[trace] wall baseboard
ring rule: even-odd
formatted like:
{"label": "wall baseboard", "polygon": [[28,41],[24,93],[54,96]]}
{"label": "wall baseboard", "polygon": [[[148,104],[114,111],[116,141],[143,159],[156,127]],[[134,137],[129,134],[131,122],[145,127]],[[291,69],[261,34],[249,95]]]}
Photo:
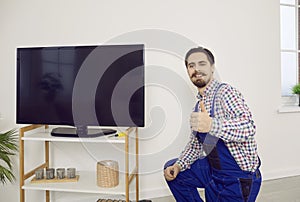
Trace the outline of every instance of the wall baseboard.
{"label": "wall baseboard", "polygon": [[[160,188],[151,189],[145,190],[140,190],[140,199],[151,199],[165,197],[172,196],[172,194],[169,189],[169,188],[162,187]],[[198,189],[199,191],[200,196],[204,197],[204,191],[202,189]]]}
{"label": "wall baseboard", "polygon": [[140,190],[140,199],[150,199],[164,197],[171,196],[172,194],[169,190],[168,188],[164,187],[161,187],[153,189],[148,189]]}
{"label": "wall baseboard", "polygon": [[263,181],[267,180],[271,180],[283,178],[288,177],[299,176],[300,174],[300,168],[294,168],[296,169],[280,170],[266,172],[262,172]]}

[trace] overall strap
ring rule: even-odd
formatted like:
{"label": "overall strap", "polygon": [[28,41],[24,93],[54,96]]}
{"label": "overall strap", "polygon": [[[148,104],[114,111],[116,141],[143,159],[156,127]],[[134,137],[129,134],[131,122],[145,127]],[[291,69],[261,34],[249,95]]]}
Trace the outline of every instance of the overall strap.
{"label": "overall strap", "polygon": [[[207,155],[208,160],[211,167],[220,170],[221,168],[221,164],[218,152],[216,147],[219,141],[219,138],[211,135],[208,133],[202,133],[194,131],[193,132],[196,136],[200,144],[201,143],[203,146],[203,148],[205,152]],[[213,117],[214,117],[215,105],[216,97],[217,93],[221,87],[222,86],[226,84],[222,83],[217,87],[217,88],[214,93],[212,104],[210,112],[210,116]],[[196,103],[195,110],[193,111],[197,112],[198,110],[199,105],[199,101]]]}
{"label": "overall strap", "polygon": [[227,85],[224,83],[223,83],[219,84],[219,85],[216,90],[215,90],[213,99],[211,108],[210,112],[210,116],[213,117],[214,117],[215,109],[215,101],[217,96],[216,96],[218,91],[219,91],[222,86]]}
{"label": "overall strap", "polygon": [[[222,86],[227,84],[224,83],[221,83],[221,85],[220,83],[214,93],[212,104],[210,112],[210,116],[213,117],[214,117],[214,115],[215,101],[217,93]],[[198,112],[199,111],[199,107],[200,101],[198,100],[195,106],[194,111],[194,112]]]}

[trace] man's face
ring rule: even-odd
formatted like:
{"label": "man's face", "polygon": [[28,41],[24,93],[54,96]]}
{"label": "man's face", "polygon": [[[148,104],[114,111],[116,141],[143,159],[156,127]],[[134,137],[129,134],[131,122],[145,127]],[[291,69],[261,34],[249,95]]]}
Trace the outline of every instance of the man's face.
{"label": "man's face", "polygon": [[206,86],[209,83],[213,76],[214,69],[214,65],[211,65],[206,55],[207,54],[205,54],[201,52],[195,52],[197,53],[193,53],[188,57],[187,62],[187,70],[190,78],[194,85],[198,87],[198,88],[202,88]]}

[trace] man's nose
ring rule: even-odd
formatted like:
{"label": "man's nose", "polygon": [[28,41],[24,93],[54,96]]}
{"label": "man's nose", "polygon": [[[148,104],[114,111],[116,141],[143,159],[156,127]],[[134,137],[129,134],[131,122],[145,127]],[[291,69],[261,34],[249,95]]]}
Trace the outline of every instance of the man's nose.
{"label": "man's nose", "polygon": [[195,71],[199,72],[201,70],[201,66],[197,65],[194,66]]}

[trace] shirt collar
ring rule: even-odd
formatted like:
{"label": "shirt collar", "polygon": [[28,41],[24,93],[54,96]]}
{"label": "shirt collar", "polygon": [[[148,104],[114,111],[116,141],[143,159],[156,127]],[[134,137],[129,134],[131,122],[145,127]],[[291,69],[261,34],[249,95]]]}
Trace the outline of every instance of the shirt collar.
{"label": "shirt collar", "polygon": [[[204,96],[207,97],[209,97],[211,93],[212,94],[215,90],[218,86],[219,86],[220,82],[214,79],[208,84],[209,85],[205,88],[204,92]],[[198,91],[197,97],[198,99],[202,99],[202,97]]]}

